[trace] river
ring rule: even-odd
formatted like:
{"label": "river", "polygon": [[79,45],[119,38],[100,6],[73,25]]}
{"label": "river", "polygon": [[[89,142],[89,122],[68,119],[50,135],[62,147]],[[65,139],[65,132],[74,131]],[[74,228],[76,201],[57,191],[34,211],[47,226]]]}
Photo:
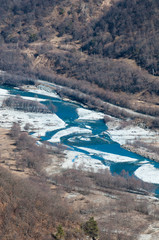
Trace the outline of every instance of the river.
{"label": "river", "polygon": [[[159,163],[154,162],[139,155],[133,153],[124,149],[116,142],[112,141],[111,137],[107,132],[107,127],[102,118],[102,115],[90,111],[79,104],[74,103],[67,101],[65,101],[60,98],[54,97],[32,92],[22,91],[17,89],[1,86],[0,89],[4,89],[8,91],[12,95],[20,95],[24,97],[30,97],[36,99],[41,99],[42,103],[47,104],[50,100],[55,105],[57,110],[56,114],[61,120],[65,122],[65,126],[59,129],[54,130],[45,132],[41,137],[41,141],[48,141],[52,144],[56,144],[56,140],[67,147],[67,151],[73,152],[71,161],[73,162],[78,161],[78,155],[82,157],[83,161],[86,155],[89,159],[89,160],[94,159],[99,162],[104,166],[109,168],[112,173],[120,174],[122,170],[128,171],[129,175],[133,175],[138,168],[146,167],[155,168],[155,172],[159,177]],[[159,185],[155,183],[156,187],[156,193],[159,193]],[[148,173],[148,169],[142,174]],[[99,115],[99,117],[95,117]]]}

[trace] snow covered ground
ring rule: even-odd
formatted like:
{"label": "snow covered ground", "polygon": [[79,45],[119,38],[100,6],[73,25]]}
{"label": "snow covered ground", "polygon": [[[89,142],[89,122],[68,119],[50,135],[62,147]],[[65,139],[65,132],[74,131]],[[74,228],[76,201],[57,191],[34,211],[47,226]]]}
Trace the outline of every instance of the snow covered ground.
{"label": "snow covered ground", "polygon": [[42,95],[51,97],[56,98],[60,98],[59,95],[54,92],[53,93],[51,88],[39,85],[38,88],[37,88],[33,86],[33,87],[30,86],[26,87],[28,86],[22,87],[25,89],[29,92],[37,94],[41,94]]}
{"label": "snow covered ground", "polygon": [[[1,108],[4,99],[11,96],[16,96],[14,95],[9,94],[8,90],[4,89],[0,89],[0,106]],[[31,97],[25,96],[21,96],[23,99],[35,101],[41,102],[42,101],[46,101],[44,99]]]}
{"label": "snow covered ground", "polygon": [[135,174],[137,177],[145,182],[147,182],[155,184],[159,184],[159,169],[155,168],[153,165],[149,164],[144,164],[146,165],[143,165],[136,170],[135,173]]}
{"label": "snow covered ground", "polygon": [[131,125],[127,126],[123,128],[119,127],[121,126],[121,120],[115,120],[113,119],[112,121],[107,123],[108,128],[107,132],[108,132],[110,136],[113,141],[117,142],[122,145],[130,143],[132,143],[137,140],[140,140],[146,142],[153,142],[159,141],[159,137],[157,133],[154,131],[142,128],[137,126]]}
{"label": "snow covered ground", "polygon": [[92,131],[88,129],[77,127],[72,127],[65,129],[58,132],[48,141],[51,142],[55,142],[53,143],[58,142],[60,142],[61,137],[66,136],[72,134],[81,134],[88,133],[92,133]]}
{"label": "snow covered ground", "polygon": [[116,162],[134,162],[139,160],[137,159],[125,156],[118,155],[116,154],[108,153],[92,149],[83,147],[79,147],[80,149],[85,151],[89,153],[91,155],[96,155],[103,158],[105,160]]}
{"label": "snow covered ground", "polygon": [[[6,108],[0,108],[0,126],[3,128],[9,128],[12,126],[13,122],[17,122],[21,125],[22,129],[23,129],[26,123],[28,123],[32,126],[31,130],[35,132],[34,136],[45,136],[46,131],[52,131],[58,129],[60,129],[66,127],[66,125],[64,121],[59,118],[56,114],[33,113],[18,111],[12,109]],[[0,89],[0,107],[1,107],[3,100],[10,95],[8,91],[4,89]],[[22,98],[35,100],[34,98],[26,97]],[[36,100],[40,101],[42,100],[37,98]]]}
{"label": "snow covered ground", "polygon": [[0,89],[0,108],[2,105],[3,101],[6,97],[10,96],[8,91],[4,89]]}
{"label": "snow covered ground", "polygon": [[22,129],[23,129],[26,123],[28,123],[32,126],[31,129],[31,130],[35,132],[34,136],[45,136],[45,133],[48,131],[52,131],[58,129],[64,128],[66,126],[65,122],[60,119],[56,114],[49,114],[35,113],[31,113],[13,110],[14,109],[0,109],[0,126],[3,128],[9,128],[12,126],[13,122],[17,122],[21,125]]}
{"label": "snow covered ground", "polygon": [[21,96],[23,99],[28,100],[36,101],[40,102],[44,101],[42,102],[46,101],[44,99],[31,97],[25,96]]}
{"label": "snow covered ground", "polygon": [[[85,128],[75,127],[66,128],[67,124],[55,114],[30,113],[8,109],[0,108],[0,122],[0,126],[6,128],[10,128],[13,122],[19,122],[22,128],[22,130],[27,122],[32,126],[31,130],[35,132],[32,136],[45,136],[46,132],[49,131],[59,130],[49,141],[54,143],[56,142],[60,142],[62,136],[66,136],[72,134],[80,134],[83,136],[79,136],[81,141],[89,141],[90,139],[88,135],[92,133],[90,125]],[[133,162],[138,161],[138,159],[100,151],[88,148],[83,147],[78,148],[87,152],[83,153],[75,151],[65,150],[66,157],[64,162],[62,166],[64,168],[69,168],[83,166],[84,169],[91,171],[93,168],[95,172],[101,169],[109,169],[109,167],[104,165],[101,161],[93,158],[92,156],[98,156],[102,158],[107,161],[117,162],[115,163]],[[159,141],[159,137],[156,132],[147,130],[140,127],[131,125],[121,128],[122,123],[119,119],[112,118],[112,121],[107,122],[108,129],[107,131],[111,138],[113,140],[117,142],[122,145],[127,144],[127,142],[132,142],[136,140],[143,140],[147,142],[151,141]],[[143,162],[143,165],[136,170],[135,173],[136,176],[146,182],[150,182],[155,184],[159,184],[159,170],[149,163]],[[105,118],[103,113],[102,113],[82,108],[77,108],[77,112],[79,117],[78,120],[94,120],[94,121]],[[36,94],[40,94],[53,97],[59,98],[59,96],[48,89],[39,89],[35,88],[27,89],[28,91]],[[0,107],[4,99],[9,96],[9,92],[4,89],[0,89]],[[23,97],[24,99],[40,101],[45,101],[44,99],[38,98],[27,97]],[[73,136],[72,138],[69,140],[73,140]]]}
{"label": "snow covered ground", "polygon": [[90,171],[94,171],[96,172],[100,170],[101,169],[109,169],[109,167],[104,165],[103,164],[101,161],[94,159],[87,155],[86,154],[74,151],[70,151],[66,150],[65,151],[66,156],[65,161],[62,166],[64,168],[72,168],[73,166],[79,168],[77,167],[82,167],[83,170]]}
{"label": "snow covered ground", "polygon": [[83,108],[77,108],[77,112],[79,116],[79,118],[77,119],[82,120],[88,120],[92,121],[90,120],[95,120],[104,119],[104,114],[99,112],[94,111],[85,109]]}
{"label": "snow covered ground", "polygon": [[[138,126],[130,125],[123,127],[122,126],[123,121],[110,116],[108,117],[113,120],[110,121],[106,124],[108,128],[107,132],[110,136],[110,137],[113,141],[117,142],[121,145],[132,143],[137,140],[143,141],[148,143],[149,142],[159,142],[159,135],[154,131],[147,129],[142,128]],[[81,108],[77,108],[77,112],[79,116],[78,120],[93,120],[104,119],[104,114],[99,112],[96,112],[94,111]]]}

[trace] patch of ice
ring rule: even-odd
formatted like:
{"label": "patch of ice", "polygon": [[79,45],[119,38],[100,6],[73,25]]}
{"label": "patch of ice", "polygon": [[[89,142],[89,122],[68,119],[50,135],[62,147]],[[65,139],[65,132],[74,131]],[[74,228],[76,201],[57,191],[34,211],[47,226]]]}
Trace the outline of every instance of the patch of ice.
{"label": "patch of ice", "polygon": [[2,75],[6,74],[6,71],[0,70],[0,73],[1,75],[4,74]]}
{"label": "patch of ice", "polygon": [[44,101],[43,102],[47,100],[39,98],[37,98],[33,97],[21,96],[23,99],[28,100],[36,101],[40,102]]}
{"label": "patch of ice", "polygon": [[139,238],[137,239],[140,240],[152,240],[152,239],[155,240],[152,238],[151,238],[151,234],[141,234]]}
{"label": "patch of ice", "polygon": [[159,184],[159,169],[156,168],[152,165],[150,164],[146,164],[140,167],[135,171],[135,175],[139,178],[145,182],[147,182],[155,184]]}
{"label": "patch of ice", "polygon": [[8,94],[8,90],[4,89],[0,89],[0,95],[7,95]]}
{"label": "patch of ice", "polygon": [[78,148],[88,152],[90,154],[96,155],[103,158],[105,160],[116,162],[131,162],[138,161],[138,159],[133,158],[125,156],[118,155],[116,154],[108,153],[92,149],[83,147],[80,147]]}
{"label": "patch of ice", "polygon": [[39,141],[36,141],[36,144],[40,146],[44,144],[43,143]]}
{"label": "patch of ice", "polygon": [[45,89],[38,89],[34,88],[36,89],[32,88],[34,89],[27,89],[27,91],[33,93],[42,95],[51,97],[56,98],[60,98],[59,95],[53,92],[49,92],[44,90]]}
{"label": "patch of ice", "polygon": [[45,134],[47,131],[51,131],[59,129],[66,127],[66,125],[64,121],[59,118],[56,114],[47,114],[37,113],[33,113],[18,111],[11,109],[0,109],[0,126],[3,128],[9,128],[12,126],[13,122],[19,122],[22,128],[23,129],[26,123],[29,123],[32,127],[29,129],[35,132],[32,136],[45,136]]}
{"label": "patch of ice", "polygon": [[75,143],[76,142],[76,138],[74,137],[70,138],[67,140],[72,143]]}
{"label": "patch of ice", "polygon": [[[15,96],[10,94],[9,94],[8,90],[4,89],[0,89],[0,106],[1,106],[4,99],[11,96]],[[40,102],[42,101],[45,101],[45,99],[31,97],[23,96],[20,97],[27,100],[37,101]]]}
{"label": "patch of ice", "polygon": [[91,129],[91,126],[85,125],[86,128]]}
{"label": "patch of ice", "polygon": [[71,151],[65,150],[65,152],[66,156],[65,161],[62,166],[64,168],[82,167],[83,170],[90,171],[94,171],[96,172],[100,170],[101,169],[109,169],[109,167],[102,164],[103,163],[99,160],[94,159],[87,155],[86,154],[75,151]]}
{"label": "patch of ice", "polygon": [[68,139],[69,142],[76,142],[77,140],[84,141],[89,141],[92,140],[88,137],[85,137],[81,136],[83,137],[79,136],[81,137],[77,136],[75,136]]}
{"label": "patch of ice", "polygon": [[148,163],[150,162],[146,160],[144,161],[140,161],[139,164],[141,164],[139,165]]}
{"label": "patch of ice", "polygon": [[103,113],[97,112],[90,110],[82,108],[77,108],[77,112],[79,116],[80,117],[77,119],[81,120],[97,120],[102,119],[104,118],[104,114]]}
{"label": "patch of ice", "polygon": [[70,127],[72,128],[68,128],[60,131],[55,134],[49,141],[54,143],[56,142],[60,142],[60,138],[64,136],[66,136],[72,134],[78,134],[82,133],[80,134],[88,133],[92,133],[92,132],[91,130],[77,127]]}
{"label": "patch of ice", "polygon": [[80,140],[83,141],[90,141],[91,139],[87,137],[81,137]]}
{"label": "patch of ice", "polygon": [[0,89],[0,107],[2,104],[4,99],[9,96],[9,92],[8,91],[4,89]]}
{"label": "patch of ice", "polygon": [[156,133],[156,132],[136,126],[131,125],[124,128],[120,128],[121,121],[116,121],[114,122],[108,122],[107,124],[108,128],[107,132],[108,132],[110,136],[113,141],[117,142],[122,145],[129,143],[129,142],[132,143],[137,140],[140,140],[146,142],[158,141],[159,140],[159,136]]}

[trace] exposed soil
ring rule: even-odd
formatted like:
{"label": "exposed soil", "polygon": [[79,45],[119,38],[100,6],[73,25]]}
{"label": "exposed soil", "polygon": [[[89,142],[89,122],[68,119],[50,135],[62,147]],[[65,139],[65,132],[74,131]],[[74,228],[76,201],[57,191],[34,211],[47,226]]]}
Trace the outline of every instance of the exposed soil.
{"label": "exposed soil", "polygon": [[0,128],[0,148],[1,152],[0,161],[0,165],[6,168],[11,170],[15,174],[23,177],[27,177],[27,172],[23,172],[17,171],[15,158],[18,157],[18,154],[19,153],[15,152],[16,147],[15,144],[15,140],[11,139],[9,135],[9,130]]}

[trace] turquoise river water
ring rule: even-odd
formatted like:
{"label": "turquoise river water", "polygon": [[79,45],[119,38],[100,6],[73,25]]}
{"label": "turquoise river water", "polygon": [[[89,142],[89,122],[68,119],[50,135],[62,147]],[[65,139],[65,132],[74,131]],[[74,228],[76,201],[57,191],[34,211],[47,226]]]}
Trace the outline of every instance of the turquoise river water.
{"label": "turquoise river water", "polygon": [[[1,86],[0,88],[7,89],[11,95],[19,95],[23,96],[39,98],[45,100],[45,104],[46,103],[51,100],[57,109],[56,113],[58,117],[62,119],[67,125],[65,129],[72,127],[77,127],[91,129],[92,133],[84,134],[80,133],[76,134],[69,134],[65,136],[61,137],[61,143],[63,144],[73,151],[81,152],[86,154],[90,156],[90,152],[79,148],[83,147],[89,149],[95,150],[108,153],[111,153],[122,156],[130,157],[133,159],[137,159],[137,161],[121,162],[115,162],[108,160],[104,159],[100,154],[91,154],[91,158],[99,159],[104,165],[109,166],[111,172],[119,174],[123,170],[128,171],[129,175],[133,175],[136,170],[142,165],[144,161],[147,161],[155,167],[159,169],[159,163],[154,162],[139,155],[133,153],[124,149],[117,143],[111,140],[110,136],[106,133],[107,127],[103,120],[78,120],[79,117],[77,113],[77,108],[83,108],[80,104],[73,103],[68,101],[65,101],[59,98],[55,98],[48,96],[44,96],[44,95],[27,92],[12,88],[4,87]],[[45,136],[41,137],[41,141],[46,141],[52,138],[54,134],[60,130],[56,130],[54,131],[46,132]],[[159,194],[159,185],[156,185],[156,194]]]}

